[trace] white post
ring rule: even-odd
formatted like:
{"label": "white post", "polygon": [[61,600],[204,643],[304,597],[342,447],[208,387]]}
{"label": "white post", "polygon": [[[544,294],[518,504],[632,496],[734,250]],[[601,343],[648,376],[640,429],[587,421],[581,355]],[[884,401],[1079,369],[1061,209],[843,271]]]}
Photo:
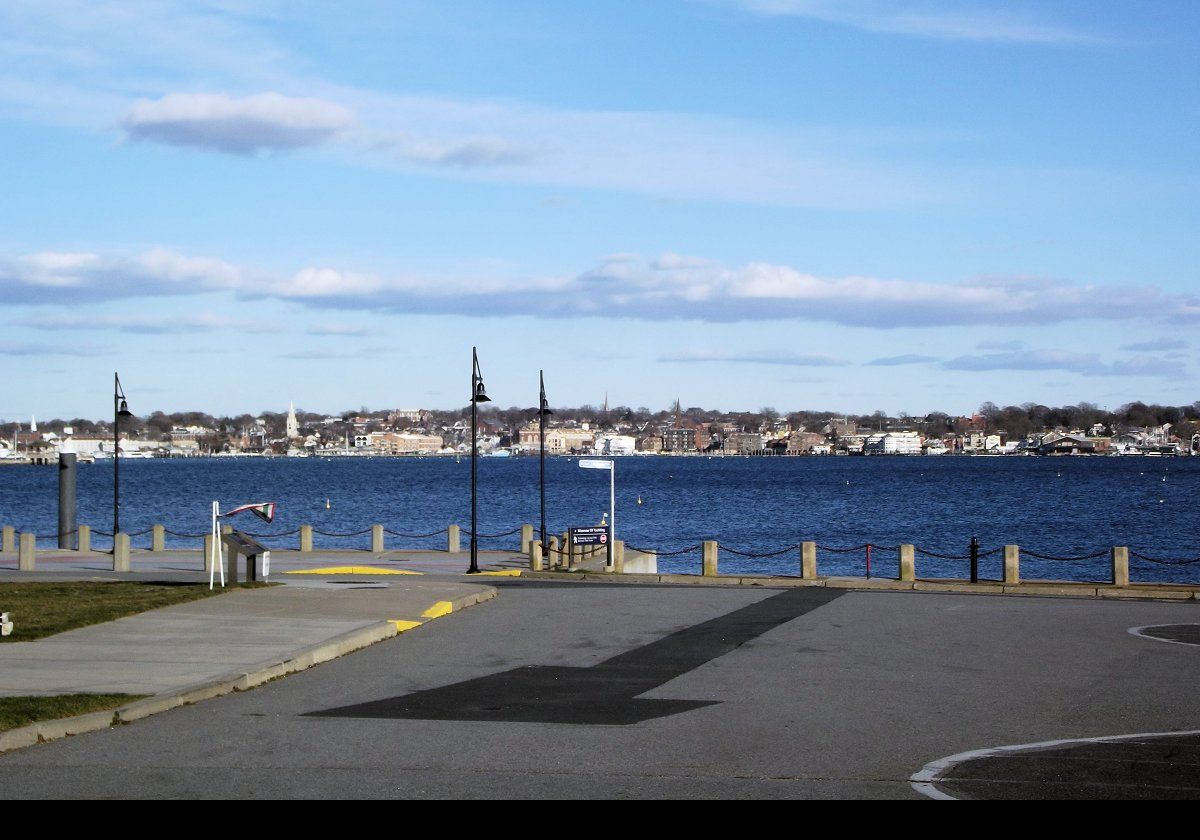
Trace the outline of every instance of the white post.
{"label": "white post", "polygon": [[210,590],[214,589],[214,578],[217,566],[220,566],[220,575],[222,588],[226,587],[224,556],[222,535],[220,531],[219,522],[220,514],[218,501],[213,501],[212,506],[212,540],[210,574]]}

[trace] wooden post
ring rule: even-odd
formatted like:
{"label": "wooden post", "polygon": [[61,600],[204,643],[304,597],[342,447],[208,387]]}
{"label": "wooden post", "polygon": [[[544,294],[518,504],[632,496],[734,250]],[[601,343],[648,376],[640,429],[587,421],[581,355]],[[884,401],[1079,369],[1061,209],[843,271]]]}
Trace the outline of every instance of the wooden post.
{"label": "wooden post", "polygon": [[77,551],[82,552],[91,552],[91,535],[90,526],[80,524],[77,528],[77,534],[78,538],[77,545]]}
{"label": "wooden post", "polygon": [[521,527],[521,553],[528,553],[530,549],[530,546],[533,541],[533,526],[530,524],[523,524]]}
{"label": "wooden post", "polygon": [[1113,547],[1111,555],[1112,561],[1112,582],[1114,586],[1121,587],[1127,587],[1129,584],[1129,551],[1128,547]]}
{"label": "wooden post", "polygon": [[384,552],[384,527],[380,524],[373,524],[371,532],[371,552],[378,554]]}
{"label": "wooden post", "polygon": [[807,580],[813,580],[817,578],[817,544],[814,542],[801,542],[801,578]]}
{"label": "wooden post", "polygon": [[1009,585],[1017,585],[1020,583],[1019,560],[1019,547],[1015,545],[1006,545],[1003,550],[1004,576],[1004,584]]}
{"label": "wooden post", "polygon": [[915,549],[913,545],[909,544],[903,544],[899,546],[899,581],[910,582],[915,581]]}
{"label": "wooden post", "polygon": [[447,549],[448,553],[458,553],[461,551],[460,542],[460,527],[456,524],[451,524],[448,529],[447,540]]}
{"label": "wooden post", "polygon": [[299,551],[302,553],[311,553],[313,549],[313,529],[311,525],[301,525],[299,536]]}
{"label": "wooden post", "polygon": [[121,532],[114,535],[113,560],[112,570],[115,572],[131,572],[130,547],[130,540],[129,535]]}
{"label": "wooden post", "polygon": [[718,576],[718,543],[714,540],[703,541],[702,548],[702,576]]}
{"label": "wooden post", "polygon": [[534,540],[529,543],[528,552],[530,571],[543,571],[543,554],[541,541]]}
{"label": "wooden post", "polygon": [[22,532],[19,537],[18,566],[18,571],[35,571],[36,565],[36,536],[34,533]]}
{"label": "wooden post", "polygon": [[157,524],[152,526],[152,541],[151,550],[155,552],[161,552],[165,550],[165,528],[161,525]]}

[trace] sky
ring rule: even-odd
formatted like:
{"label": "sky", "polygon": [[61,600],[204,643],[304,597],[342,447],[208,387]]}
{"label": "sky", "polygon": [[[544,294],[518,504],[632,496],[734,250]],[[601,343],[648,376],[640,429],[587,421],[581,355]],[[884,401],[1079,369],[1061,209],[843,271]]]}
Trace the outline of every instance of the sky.
{"label": "sky", "polygon": [[1191,403],[1200,399],[1200,3],[1038,0],[591,0],[320,2],[6,0],[0,17],[0,419],[106,417],[117,370],[133,411],[246,412],[467,406],[472,346],[477,346],[487,392],[499,406],[536,405],[538,371],[544,369],[550,403],[704,408],[969,413],[983,403]]}

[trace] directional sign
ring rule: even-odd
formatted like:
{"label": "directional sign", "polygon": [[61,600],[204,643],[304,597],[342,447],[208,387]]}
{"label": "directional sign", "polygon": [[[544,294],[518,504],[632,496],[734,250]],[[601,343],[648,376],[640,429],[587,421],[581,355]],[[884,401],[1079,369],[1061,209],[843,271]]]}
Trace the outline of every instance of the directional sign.
{"label": "directional sign", "polygon": [[598,469],[613,470],[613,461],[608,459],[580,459],[579,466],[586,469]]}
{"label": "directional sign", "polygon": [[605,526],[590,526],[571,529],[571,540],[573,545],[581,546],[594,545],[603,545],[607,544],[608,538],[608,528]]}

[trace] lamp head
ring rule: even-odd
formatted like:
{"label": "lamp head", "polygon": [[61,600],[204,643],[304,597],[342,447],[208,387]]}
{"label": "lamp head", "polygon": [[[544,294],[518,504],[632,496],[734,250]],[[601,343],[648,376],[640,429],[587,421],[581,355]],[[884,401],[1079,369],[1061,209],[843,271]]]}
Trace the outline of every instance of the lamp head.
{"label": "lamp head", "polygon": [[485,389],[484,384],[481,378],[476,378],[472,400],[472,401],[476,403],[492,401],[487,395]]}
{"label": "lamp head", "polygon": [[128,408],[126,399],[122,398],[120,401],[119,408],[117,414],[120,417],[128,418],[134,416]]}

